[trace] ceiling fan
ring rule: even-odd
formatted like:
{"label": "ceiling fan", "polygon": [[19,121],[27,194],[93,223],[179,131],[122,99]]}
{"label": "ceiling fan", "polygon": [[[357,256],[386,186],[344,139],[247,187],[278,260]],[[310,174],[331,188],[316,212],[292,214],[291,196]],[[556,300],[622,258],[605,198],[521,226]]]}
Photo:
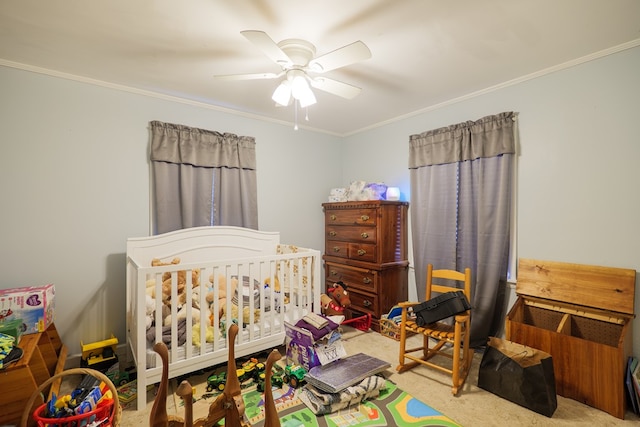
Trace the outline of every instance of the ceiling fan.
{"label": "ceiling fan", "polygon": [[278,73],[265,73],[218,75],[213,76],[218,79],[231,80],[274,79],[286,76],[274,92],[272,98],[278,105],[288,106],[292,98],[300,103],[301,108],[316,103],[316,98],[309,86],[348,99],[352,99],[360,93],[361,89],[353,85],[322,76],[323,73],[353,64],[371,57],[371,53],[368,47],[361,41],[357,41],[315,58],[316,50],[314,45],[308,41],[297,39],[286,39],[276,44],[264,31],[248,30],[240,33],[261,50],[268,57],[281,67],[282,71]]}

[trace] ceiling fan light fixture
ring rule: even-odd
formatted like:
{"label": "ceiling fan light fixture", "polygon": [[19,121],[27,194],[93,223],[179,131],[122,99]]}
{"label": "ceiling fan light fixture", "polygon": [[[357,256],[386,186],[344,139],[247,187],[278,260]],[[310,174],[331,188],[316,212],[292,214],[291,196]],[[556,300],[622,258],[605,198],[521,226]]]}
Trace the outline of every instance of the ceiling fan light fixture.
{"label": "ceiling fan light fixture", "polygon": [[[302,74],[295,74],[291,79],[291,88],[292,94],[294,98],[299,99],[302,95],[304,93],[310,88],[305,78]],[[289,73],[292,74],[294,73]]]}
{"label": "ceiling fan light fixture", "polygon": [[282,106],[288,106],[290,99],[292,90],[290,82],[287,80],[285,80],[277,87],[272,96],[272,100],[278,104]]}
{"label": "ceiling fan light fixture", "polygon": [[303,108],[316,103],[316,99],[314,94],[310,87],[306,77],[303,72],[299,72],[291,78],[291,92],[292,96],[300,102],[300,106]]}
{"label": "ceiling fan light fixture", "polygon": [[299,98],[300,106],[303,108],[307,107],[316,103],[317,101],[315,96],[313,92],[309,87],[308,90],[304,93],[302,97]]}
{"label": "ceiling fan light fixture", "polygon": [[240,33],[263,52],[267,57],[280,66],[281,73],[260,73],[221,75],[215,77],[219,79],[230,80],[277,79],[284,75],[287,76],[273,92],[272,99],[277,105],[286,106],[290,105],[292,97],[295,101],[296,109],[300,107],[305,108],[317,102],[313,89],[339,96],[346,99],[352,99],[361,92],[361,88],[332,79],[315,77],[309,73],[323,73],[353,64],[360,61],[371,58],[371,50],[361,41],[357,41],[316,57],[316,48],[312,43],[301,39],[286,39],[276,43],[265,31],[251,30],[245,30]]}

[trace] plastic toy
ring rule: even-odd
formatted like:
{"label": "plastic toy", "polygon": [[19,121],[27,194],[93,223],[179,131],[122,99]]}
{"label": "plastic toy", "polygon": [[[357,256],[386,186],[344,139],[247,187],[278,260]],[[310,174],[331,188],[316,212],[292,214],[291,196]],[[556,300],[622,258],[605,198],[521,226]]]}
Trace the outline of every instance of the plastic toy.
{"label": "plastic toy", "polygon": [[213,391],[215,389],[222,391],[224,390],[226,381],[226,371],[218,374],[211,375],[207,378],[207,382],[206,391],[209,392]]}
{"label": "plastic toy", "polygon": [[[240,383],[242,383],[250,379],[252,379],[257,382],[260,375],[264,372],[265,368],[264,363],[260,362],[255,358],[251,358],[243,363],[240,368],[236,368],[236,374]],[[207,385],[206,389],[208,393],[215,390],[223,391],[226,383],[226,372],[219,373],[210,375],[207,379]]]}
{"label": "plastic toy", "polygon": [[[225,389],[226,381],[226,377],[227,373],[226,371],[219,373],[210,375],[207,379],[207,384],[206,391],[209,392],[216,390],[222,391]],[[240,383],[241,383],[247,380],[251,377],[250,373],[239,367],[236,371],[236,375]]]}
{"label": "plastic toy", "polygon": [[303,367],[299,365],[294,364],[292,365],[287,365],[285,368],[285,374],[283,378],[284,382],[288,384],[293,388],[297,388],[304,383],[304,377],[307,373],[307,370]]}
{"label": "plastic toy", "polygon": [[[284,384],[284,377],[285,373],[283,368],[275,364],[273,367],[271,380],[272,386],[279,388]],[[258,374],[256,388],[258,392],[265,392],[265,383],[266,373],[267,372],[263,371]]]}
{"label": "plastic toy", "polygon": [[118,363],[118,358],[116,352],[118,340],[112,333],[111,338],[104,340],[86,344],[81,341],[82,354],[81,359],[81,367],[90,368],[105,373],[115,364]]}
{"label": "plastic toy", "polygon": [[108,378],[117,386],[121,386],[126,384],[136,379],[135,371],[133,371],[134,368],[129,369],[125,370],[119,370],[119,363],[116,363],[109,368],[105,373]]}
{"label": "plastic toy", "polygon": [[248,377],[252,377],[256,381],[260,373],[264,371],[265,367],[264,363],[259,362],[256,358],[251,358],[244,362],[241,366],[246,374],[245,376],[248,380]]}

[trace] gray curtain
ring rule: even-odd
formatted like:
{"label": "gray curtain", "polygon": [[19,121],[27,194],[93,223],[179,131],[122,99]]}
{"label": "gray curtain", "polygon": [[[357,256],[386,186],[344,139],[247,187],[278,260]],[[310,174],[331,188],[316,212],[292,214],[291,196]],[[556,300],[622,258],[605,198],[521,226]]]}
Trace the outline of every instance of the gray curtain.
{"label": "gray curtain", "polygon": [[229,225],[258,229],[256,162],[254,138],[155,121],[150,122],[151,142],[150,154],[153,185],[152,199],[154,216],[154,235],[184,228],[209,225]]}
{"label": "gray curtain", "polygon": [[410,136],[409,162],[411,193],[411,212],[414,264],[419,300],[425,300],[426,267],[430,262],[437,269],[453,269],[461,271],[468,266],[472,269],[472,294],[471,345],[475,347],[486,345],[488,337],[497,333],[500,328],[508,264],[512,186],[512,175],[515,158],[515,127],[516,113],[507,112]]}

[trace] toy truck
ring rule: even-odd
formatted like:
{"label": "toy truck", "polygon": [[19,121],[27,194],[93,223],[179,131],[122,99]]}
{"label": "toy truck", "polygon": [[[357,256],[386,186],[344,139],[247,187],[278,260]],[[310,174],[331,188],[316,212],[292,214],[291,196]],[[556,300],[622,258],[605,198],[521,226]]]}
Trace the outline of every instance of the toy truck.
{"label": "toy truck", "polygon": [[117,387],[122,386],[136,379],[137,377],[134,366],[121,371],[119,368],[121,366],[117,363],[111,367],[105,374],[112,382]]}
{"label": "toy truck", "polygon": [[226,370],[218,374],[212,374],[207,378],[207,382],[206,391],[209,392],[213,391],[215,389],[220,391],[224,390],[226,382]]}
{"label": "toy truck", "polygon": [[299,365],[294,364],[292,365],[287,365],[285,368],[285,374],[283,378],[284,382],[288,384],[293,388],[297,388],[304,383],[304,377],[308,371],[305,368]]}
{"label": "toy truck", "polygon": [[253,378],[256,382],[260,374],[264,371],[265,367],[264,363],[260,362],[255,358],[251,358],[244,362],[241,366],[245,373],[243,376],[244,379]]}
{"label": "toy truck", "polygon": [[[272,387],[280,388],[284,383],[284,369],[279,366],[274,364],[272,370],[271,383]],[[265,380],[266,378],[264,370],[259,373],[257,380],[256,388],[258,392],[264,392],[265,388]]]}
{"label": "toy truck", "polygon": [[94,369],[106,374],[114,365],[118,364],[118,358],[116,352],[118,341],[116,337],[111,333],[111,338],[104,340],[86,344],[81,341],[82,354],[81,359],[81,367]]}
{"label": "toy truck", "polygon": [[[226,383],[226,371],[216,374],[210,375],[207,379],[207,385],[206,389],[208,393],[214,390],[223,391],[225,387]],[[240,383],[241,383],[251,378],[251,372],[246,372],[243,368],[239,368],[236,370],[236,374]]]}

